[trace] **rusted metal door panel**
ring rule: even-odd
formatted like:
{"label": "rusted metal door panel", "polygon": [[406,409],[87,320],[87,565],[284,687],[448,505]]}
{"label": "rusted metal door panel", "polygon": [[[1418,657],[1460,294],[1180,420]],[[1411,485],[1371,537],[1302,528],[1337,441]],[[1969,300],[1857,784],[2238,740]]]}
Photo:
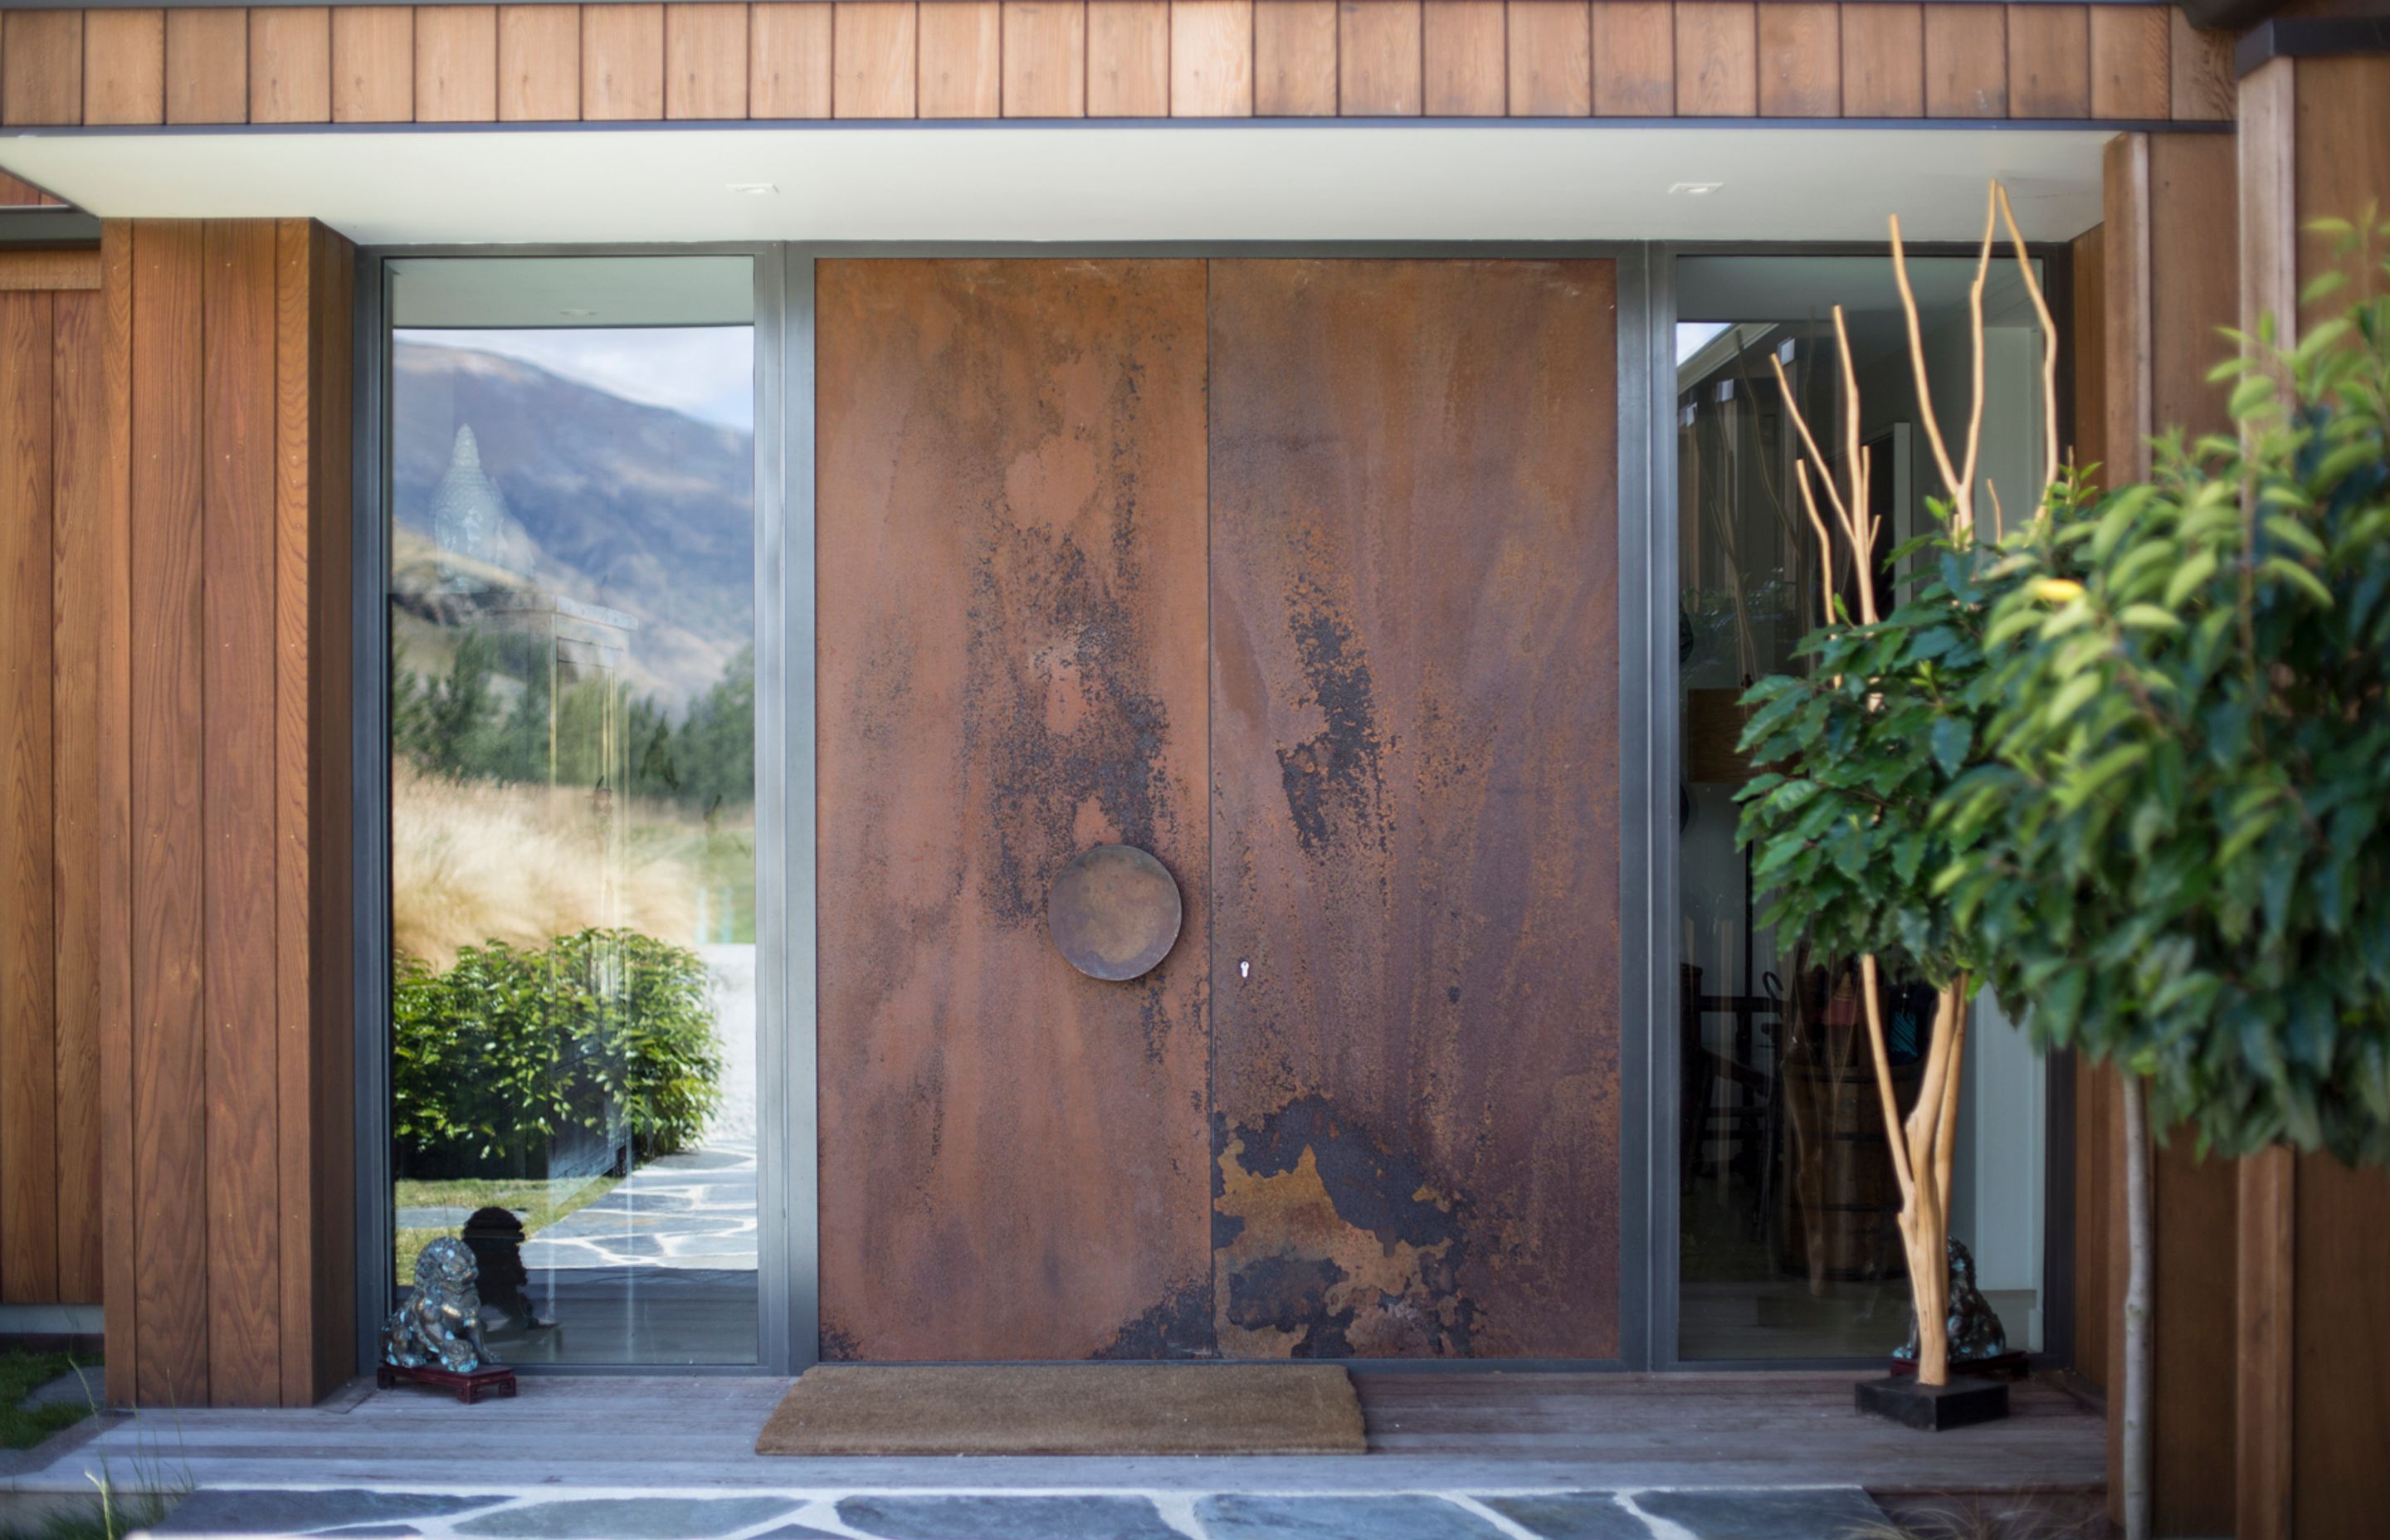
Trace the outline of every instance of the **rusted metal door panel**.
{"label": "rusted metal door panel", "polygon": [[[836,261],[817,263],[820,1279],[826,1357],[996,1359],[1174,1355],[1210,1348],[1205,1105],[1207,926],[1204,268],[1200,261]],[[1186,905],[1182,935],[1154,973],[1124,984],[1085,977],[1055,952],[1045,923],[1048,882],[1082,849],[1105,841],[1150,849],[1177,879]]]}
{"label": "rusted metal door panel", "polygon": [[1604,261],[1219,261],[1211,264],[1214,1312],[1220,1351],[1230,1356],[1357,1354],[1609,1357],[1618,1352],[1618,903],[1614,265]]}

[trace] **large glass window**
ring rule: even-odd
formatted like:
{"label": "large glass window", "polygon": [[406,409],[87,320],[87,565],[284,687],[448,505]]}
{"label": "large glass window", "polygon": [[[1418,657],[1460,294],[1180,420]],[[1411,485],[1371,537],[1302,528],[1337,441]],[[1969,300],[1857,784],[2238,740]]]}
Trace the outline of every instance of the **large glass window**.
{"label": "large glass window", "polygon": [[[1741,691],[1761,674],[1801,669],[1794,647],[1820,615],[1820,585],[1847,588],[1849,572],[1826,570],[1793,483],[1798,445],[1772,366],[1780,361],[1818,442],[1833,454],[1844,440],[1831,311],[1844,306],[1862,401],[1858,430],[1884,534],[1876,557],[1881,581],[1902,582],[1888,554],[1931,526],[1927,497],[1940,494],[1919,414],[1904,318],[1886,258],[1718,257],[1678,262],[1677,392],[1680,591],[1678,641],[1684,783],[1680,789],[1681,1087],[1679,1355],[1690,1360],[1878,1355],[1901,1344],[1908,1331],[1908,1290],[1895,1219],[1898,1200],[1866,1038],[1856,962],[1757,923],[1750,866],[1736,846],[1737,792],[1753,772],[1738,751]],[[2040,1347],[2047,1110],[2042,1068],[2024,1036],[1986,998],[1978,1002],[1966,1052],[1950,1230],[1973,1251],[1979,1285],[2017,1348]],[[1985,302],[1985,409],[1980,472],[2013,517],[2035,503],[2042,457],[2041,334],[2012,262],[1996,263]],[[1972,259],[1913,260],[1933,400],[1947,432],[1960,434],[1972,392],[1968,296]],[[1899,1087],[1913,1097],[1934,996],[1918,982],[1887,977],[1883,1002]]]}
{"label": "large glass window", "polygon": [[416,1255],[435,1237],[459,1236],[478,1257],[485,1331],[506,1362],[747,1363],[758,1356],[752,272],[747,257],[614,258],[408,259],[391,263],[390,578],[394,1285],[411,1284]]}

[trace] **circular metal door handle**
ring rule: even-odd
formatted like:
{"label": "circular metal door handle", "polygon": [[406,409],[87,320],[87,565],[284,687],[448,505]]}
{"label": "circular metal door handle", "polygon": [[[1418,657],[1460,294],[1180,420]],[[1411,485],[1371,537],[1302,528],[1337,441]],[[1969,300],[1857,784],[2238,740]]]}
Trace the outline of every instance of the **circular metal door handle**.
{"label": "circular metal door handle", "polygon": [[1100,980],[1118,982],[1140,978],[1157,966],[1175,944],[1184,918],[1181,895],[1168,870],[1152,854],[1130,845],[1108,844],[1092,847],[1067,864],[1050,887],[1047,909],[1048,931],[1063,957],[1081,972]]}

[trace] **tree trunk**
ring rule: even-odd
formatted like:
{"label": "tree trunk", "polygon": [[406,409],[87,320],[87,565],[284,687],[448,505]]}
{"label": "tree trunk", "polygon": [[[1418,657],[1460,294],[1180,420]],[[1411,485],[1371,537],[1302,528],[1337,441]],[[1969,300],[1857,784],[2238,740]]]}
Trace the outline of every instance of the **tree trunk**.
{"label": "tree trunk", "polygon": [[2149,1135],[2144,1090],[2140,1080],[2120,1065],[2118,1072],[2124,1118],[2128,1274],[2123,1306],[2124,1375],[2121,1398],[2122,1429],[2120,1474],[2125,1540],[2148,1540],[2152,1534],[2150,1418],[2152,1404],[2153,1236]]}

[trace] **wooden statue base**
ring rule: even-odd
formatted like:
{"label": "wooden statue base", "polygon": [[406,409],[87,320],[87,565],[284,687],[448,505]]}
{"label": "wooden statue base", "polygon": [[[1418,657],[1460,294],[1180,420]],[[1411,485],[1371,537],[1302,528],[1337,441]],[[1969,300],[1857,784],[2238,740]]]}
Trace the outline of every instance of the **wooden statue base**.
{"label": "wooden statue base", "polygon": [[[1951,1372],[1985,1380],[2022,1381],[2029,1377],[2029,1360],[2027,1353],[2019,1350],[1983,1359],[1955,1360],[1950,1365]],[[1893,1377],[1913,1377],[1917,1370],[1914,1360],[1895,1358],[1890,1360],[1890,1372]]]}
{"label": "wooden statue base", "polygon": [[462,1402],[469,1405],[486,1398],[513,1398],[518,1392],[514,1370],[502,1365],[487,1364],[469,1373],[461,1374],[432,1367],[410,1368],[383,1363],[377,1367],[376,1381],[378,1388],[388,1389],[403,1384],[420,1384],[453,1392]]}

